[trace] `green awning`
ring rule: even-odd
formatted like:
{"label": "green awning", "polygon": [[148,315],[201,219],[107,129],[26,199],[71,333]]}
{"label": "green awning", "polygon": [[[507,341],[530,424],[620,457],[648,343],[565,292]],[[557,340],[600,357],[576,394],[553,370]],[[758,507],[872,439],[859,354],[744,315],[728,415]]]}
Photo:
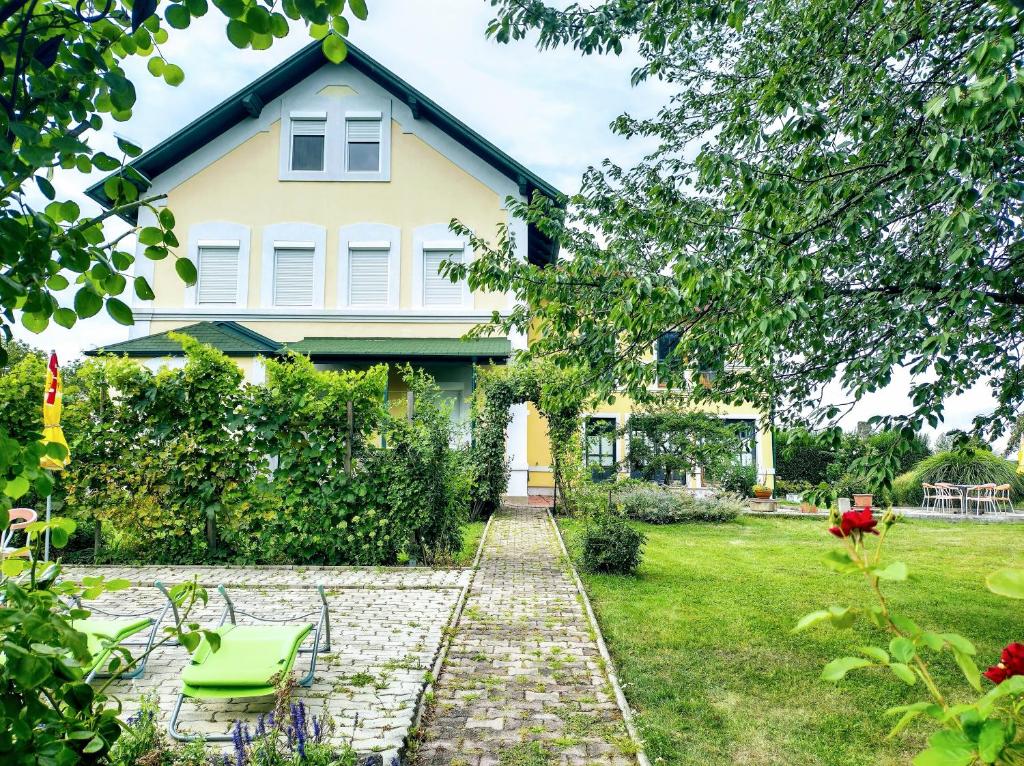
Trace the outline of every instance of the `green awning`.
{"label": "green awning", "polygon": [[[188,335],[205,344],[212,346],[229,356],[244,356],[273,355],[281,348],[281,344],[233,321],[211,321],[198,323],[177,329],[172,332]],[[88,356],[108,353],[133,357],[183,356],[181,345],[168,337],[168,331],[109,345],[85,352]]]}
{"label": "green awning", "polygon": [[471,358],[505,358],[511,354],[511,342],[506,338],[461,339],[457,338],[351,338],[309,337],[299,341],[285,344],[282,351],[291,351],[316,357],[330,356],[381,359],[432,357]]}

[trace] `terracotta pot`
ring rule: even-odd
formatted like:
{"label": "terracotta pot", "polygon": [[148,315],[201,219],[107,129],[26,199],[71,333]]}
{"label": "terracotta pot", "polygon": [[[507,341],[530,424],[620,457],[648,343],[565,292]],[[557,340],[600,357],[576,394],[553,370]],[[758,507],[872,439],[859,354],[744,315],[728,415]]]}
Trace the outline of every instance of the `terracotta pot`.
{"label": "terracotta pot", "polygon": [[817,506],[807,502],[802,502],[800,506],[800,511],[803,513],[817,513],[818,509]]}
{"label": "terracotta pot", "polygon": [[871,507],[873,496],[872,494],[853,494],[853,503],[854,507],[862,508],[865,507]]}
{"label": "terracotta pot", "polygon": [[761,499],[766,499],[771,498],[773,492],[769,489],[757,489],[753,491],[756,498]]}

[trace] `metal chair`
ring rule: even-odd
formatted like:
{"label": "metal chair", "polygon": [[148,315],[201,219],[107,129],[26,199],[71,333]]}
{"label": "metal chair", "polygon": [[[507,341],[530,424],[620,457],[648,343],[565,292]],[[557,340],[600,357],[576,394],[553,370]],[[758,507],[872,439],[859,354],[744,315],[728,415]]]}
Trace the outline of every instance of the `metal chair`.
{"label": "metal chair", "polygon": [[969,511],[972,502],[975,507],[976,515],[980,516],[982,512],[983,507],[994,512],[998,510],[998,506],[995,499],[995,493],[996,485],[992,483],[968,487],[965,495],[966,503],[965,512]]}
{"label": "metal chair", "polygon": [[1010,484],[1000,484],[995,487],[994,496],[996,504],[1002,511],[1005,508],[1006,513],[1012,513],[1014,509],[1010,496],[1012,488]]}
{"label": "metal chair", "polygon": [[24,546],[16,546],[12,545],[15,532],[23,530],[38,519],[37,511],[27,508],[14,508],[7,511],[10,523],[0,536],[0,553],[4,556],[27,556],[31,559],[31,549],[28,544],[28,539]]}
{"label": "metal chair", "polygon": [[939,497],[939,493],[937,487],[933,484],[922,482],[923,499],[922,502],[922,510],[936,510]]}

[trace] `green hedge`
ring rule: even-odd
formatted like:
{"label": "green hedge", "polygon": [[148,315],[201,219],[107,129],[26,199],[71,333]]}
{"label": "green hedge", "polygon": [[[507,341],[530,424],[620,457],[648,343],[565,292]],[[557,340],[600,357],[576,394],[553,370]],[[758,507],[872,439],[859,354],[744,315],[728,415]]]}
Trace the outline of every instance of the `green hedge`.
{"label": "green hedge", "polygon": [[[383,401],[388,369],[381,365],[365,371],[317,371],[306,356],[266,361],[268,379],[264,385],[246,385],[237,366],[223,354],[186,336],[175,336],[187,354],[184,368],[153,372],[129,359],[108,357],[83,362],[65,394],[64,423],[73,461],[58,479],[57,503],[86,529],[101,523],[102,561],[187,564],[214,563],[393,564],[407,557],[430,562],[447,560],[461,550],[461,525],[468,515],[469,485],[477,471],[464,451],[452,449],[452,425],[440,392],[429,376],[406,367],[400,372],[417,399],[413,419],[390,416]],[[27,359],[0,377],[0,410],[20,413],[26,388],[42,391],[39,360]],[[353,405],[353,430],[349,433],[347,404]]]}

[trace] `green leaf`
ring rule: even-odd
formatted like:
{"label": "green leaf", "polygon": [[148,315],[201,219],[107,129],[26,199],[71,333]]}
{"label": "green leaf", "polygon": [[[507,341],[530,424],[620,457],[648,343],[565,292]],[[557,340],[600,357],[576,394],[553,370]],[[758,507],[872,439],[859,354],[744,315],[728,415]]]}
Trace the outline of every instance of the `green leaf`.
{"label": "green leaf", "polygon": [[970,684],[977,692],[981,693],[980,673],[974,661],[971,656],[954,647],[952,649],[957,664]]}
{"label": "green leaf", "polygon": [[862,646],[857,649],[862,653],[879,663],[885,665],[889,664],[890,660],[889,654],[883,648],[872,646]]}
{"label": "green leaf", "polygon": [[226,28],[226,35],[229,40],[236,48],[243,49],[248,46],[252,38],[252,31],[243,21],[236,19],[230,19]]}
{"label": "green leaf", "polygon": [[70,309],[63,307],[59,307],[54,313],[54,321],[60,326],[69,329],[74,326],[78,318],[75,312]]}
{"label": "green leaf", "polygon": [[134,278],[134,285],[135,293],[140,300],[150,301],[154,299],[155,295],[147,280],[143,277],[139,276]]}
{"label": "green leaf", "polygon": [[161,208],[158,215],[160,224],[166,229],[173,229],[175,225],[175,218],[172,212],[169,208]]}
{"label": "green leaf", "polygon": [[328,60],[335,64],[339,64],[347,57],[347,46],[342,38],[339,35],[331,34],[323,39],[322,48],[324,54]]}
{"label": "green leaf", "polygon": [[974,759],[974,749],[971,742],[961,733],[948,730],[944,730],[932,735],[928,741],[929,747],[914,758],[912,762],[915,766],[968,766]]}
{"label": "green leaf", "polygon": [[163,71],[163,78],[167,84],[175,87],[181,84],[184,80],[184,72],[178,65],[167,63]]}
{"label": "green leaf", "polygon": [[954,648],[965,654],[972,655],[976,655],[976,649],[973,643],[964,637],[954,633],[944,633],[939,635],[940,638]]}
{"label": "green leaf", "polygon": [[114,320],[123,325],[130,326],[134,324],[134,320],[132,312],[129,306],[117,298],[108,298],[106,302],[107,312]]}
{"label": "green leaf", "polygon": [[822,621],[829,619],[830,615],[829,611],[816,611],[803,616],[797,623],[791,632],[796,633],[800,632]]}
{"label": "green leaf", "polygon": [[145,227],[140,230],[138,234],[138,241],[144,245],[157,245],[163,243],[163,232],[160,228],[154,227]]}
{"label": "green leaf", "polygon": [[908,570],[906,565],[902,562],[894,562],[883,568],[876,568],[871,570],[873,574],[881,580],[892,581],[903,581],[907,579],[908,575]]}
{"label": "green leaf", "polygon": [[16,500],[26,494],[30,488],[30,483],[26,477],[19,475],[7,480],[4,486],[4,493],[9,497]]}
{"label": "green leaf", "polygon": [[147,70],[154,76],[161,77],[165,67],[165,62],[160,56],[152,56],[147,62]]}
{"label": "green leaf", "polygon": [[837,572],[844,574],[858,571],[858,567],[853,561],[849,554],[845,551],[833,549],[824,556],[823,561],[827,567]]}
{"label": "green leaf", "polygon": [[1009,568],[1005,568],[989,574],[986,578],[986,585],[990,591],[1002,596],[1014,599],[1024,599],[1024,570]]}
{"label": "green leaf", "polygon": [[901,663],[892,663],[889,667],[896,676],[902,681],[908,685],[912,686],[916,684],[917,680],[917,676],[908,665]]}
{"label": "green leaf", "polygon": [[891,655],[897,660],[902,663],[908,663],[913,659],[916,653],[916,647],[912,641],[903,637],[897,637],[891,640],[889,648]]}
{"label": "green leaf", "polygon": [[195,265],[188,258],[178,258],[175,262],[175,269],[179,277],[188,285],[194,285],[197,281],[198,277]]}
{"label": "green leaf", "polygon": [[978,750],[979,758],[985,763],[996,763],[1006,743],[1006,733],[1003,723],[996,719],[989,719],[983,724],[978,739]]}
{"label": "green leaf", "polygon": [[26,312],[22,314],[22,323],[25,328],[31,332],[36,333],[40,333],[45,330],[49,323],[49,318],[46,314],[39,312]]}
{"label": "green leaf", "polygon": [[851,670],[872,666],[873,663],[868,660],[857,657],[842,657],[829,662],[824,668],[821,675],[821,679],[827,681],[839,681]]}
{"label": "green leaf", "polygon": [[360,20],[366,20],[368,16],[368,9],[365,0],[348,0],[348,4],[354,16]]}
{"label": "green leaf", "polygon": [[850,628],[853,624],[857,615],[857,610],[847,607],[830,606],[828,610],[830,623],[837,629],[845,629]]}
{"label": "green leaf", "polygon": [[164,11],[164,16],[168,24],[175,29],[184,29],[188,27],[190,23],[190,14],[188,10],[184,5],[176,4],[172,4]]}

